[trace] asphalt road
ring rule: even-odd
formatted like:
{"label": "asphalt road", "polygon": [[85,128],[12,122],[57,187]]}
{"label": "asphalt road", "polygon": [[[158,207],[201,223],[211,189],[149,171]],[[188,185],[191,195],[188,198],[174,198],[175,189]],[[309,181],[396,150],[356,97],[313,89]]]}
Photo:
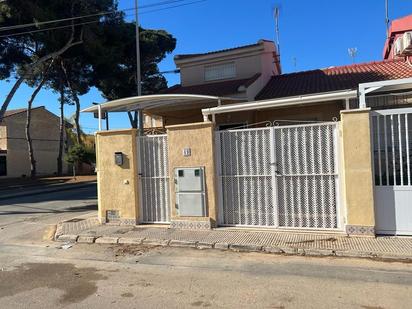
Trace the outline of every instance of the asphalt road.
{"label": "asphalt road", "polygon": [[89,215],[95,204],[95,191],[85,189],[78,192],[68,191],[56,194],[14,200],[0,203],[0,304],[0,308],[206,308],[359,308],[367,309],[411,308],[412,298],[412,264],[391,263],[354,259],[297,257],[269,255],[260,253],[237,253],[224,251],[135,246],[76,245],[67,249],[61,249],[62,244],[49,241],[50,231],[55,223],[62,218]]}
{"label": "asphalt road", "polygon": [[0,243],[11,242],[34,242],[38,240],[34,234],[43,233],[45,228],[50,228],[60,221],[72,218],[77,216],[92,215],[97,209],[97,191],[95,183],[85,187],[68,190],[47,193],[0,200]]}

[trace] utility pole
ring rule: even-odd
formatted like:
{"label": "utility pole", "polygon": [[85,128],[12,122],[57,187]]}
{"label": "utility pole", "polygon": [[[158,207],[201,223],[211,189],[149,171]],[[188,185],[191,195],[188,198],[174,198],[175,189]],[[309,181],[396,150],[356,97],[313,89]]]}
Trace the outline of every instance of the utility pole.
{"label": "utility pole", "polygon": [[[136,42],[136,74],[137,92],[138,96],[141,96],[141,73],[140,52],[139,28],[138,9],[138,0],[135,0],[135,14]],[[143,136],[143,112],[141,109],[135,112],[135,117],[138,117],[138,122],[139,134]]]}

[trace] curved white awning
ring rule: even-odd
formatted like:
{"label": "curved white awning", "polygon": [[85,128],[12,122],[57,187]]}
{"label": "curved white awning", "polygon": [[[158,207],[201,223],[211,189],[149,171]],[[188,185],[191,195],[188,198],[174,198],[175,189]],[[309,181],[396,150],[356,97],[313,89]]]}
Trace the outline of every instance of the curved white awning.
{"label": "curved white awning", "polygon": [[151,95],[130,97],[111,101],[93,106],[82,110],[81,112],[86,112],[97,113],[101,108],[101,112],[125,112],[139,110],[148,110],[153,108],[157,108],[165,106],[178,106],[187,103],[191,103],[200,102],[198,103],[233,101],[239,101],[239,98],[222,97],[202,95],[182,94],[160,94],[156,95]]}

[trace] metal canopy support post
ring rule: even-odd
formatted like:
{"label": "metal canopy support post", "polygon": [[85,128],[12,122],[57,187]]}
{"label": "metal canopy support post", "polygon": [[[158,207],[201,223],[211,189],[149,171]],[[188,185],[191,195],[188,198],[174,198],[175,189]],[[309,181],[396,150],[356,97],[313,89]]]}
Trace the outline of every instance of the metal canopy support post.
{"label": "metal canopy support post", "polygon": [[141,109],[139,109],[137,114],[138,116],[138,125],[139,135],[141,136],[145,135],[142,133],[144,133],[143,122],[143,110]]}
{"label": "metal canopy support post", "polygon": [[99,131],[102,131],[102,114],[101,105],[98,105],[98,127]]}

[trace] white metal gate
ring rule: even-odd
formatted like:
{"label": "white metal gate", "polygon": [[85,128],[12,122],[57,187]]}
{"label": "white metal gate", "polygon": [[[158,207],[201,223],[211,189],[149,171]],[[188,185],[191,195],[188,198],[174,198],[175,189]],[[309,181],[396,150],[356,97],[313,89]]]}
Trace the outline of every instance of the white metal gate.
{"label": "white metal gate", "polygon": [[218,131],[216,136],[218,159],[218,171],[220,178],[220,203],[219,224],[233,226],[263,226],[279,228],[340,229],[340,225],[338,204],[337,131],[336,123],[324,123],[318,124],[272,127],[253,129]]}
{"label": "white metal gate", "polygon": [[141,214],[140,219],[142,223],[169,223],[170,219],[169,190],[169,179],[168,152],[167,135],[147,135],[138,137],[138,152],[140,187],[140,206]]}
{"label": "white metal gate", "polygon": [[412,235],[412,108],[373,111],[371,115],[371,119],[375,184],[375,210],[376,232],[381,234],[402,235]]}

